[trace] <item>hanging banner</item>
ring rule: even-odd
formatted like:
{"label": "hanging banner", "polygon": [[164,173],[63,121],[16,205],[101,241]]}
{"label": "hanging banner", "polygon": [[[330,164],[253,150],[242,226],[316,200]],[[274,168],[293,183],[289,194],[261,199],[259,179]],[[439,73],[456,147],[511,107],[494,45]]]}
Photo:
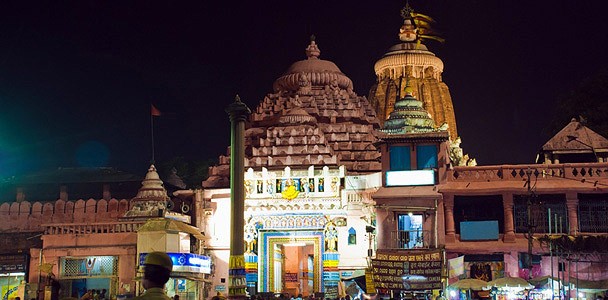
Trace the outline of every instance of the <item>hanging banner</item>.
{"label": "hanging banner", "polygon": [[441,250],[435,251],[410,251],[378,252],[375,259],[372,259],[373,277],[375,288],[379,290],[420,290],[441,289],[442,255]]}
{"label": "hanging banner", "polygon": [[448,260],[448,277],[450,278],[454,278],[459,276],[460,275],[464,274],[465,270],[464,265],[464,256],[454,258]]}

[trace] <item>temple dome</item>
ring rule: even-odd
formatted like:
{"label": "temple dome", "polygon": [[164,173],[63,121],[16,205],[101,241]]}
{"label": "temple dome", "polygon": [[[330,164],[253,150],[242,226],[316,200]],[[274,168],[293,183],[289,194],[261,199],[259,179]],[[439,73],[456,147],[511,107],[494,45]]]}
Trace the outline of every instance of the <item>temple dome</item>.
{"label": "temple dome", "polygon": [[[430,77],[440,80],[444,66],[442,60],[436,57],[434,53],[430,52],[424,44],[412,43],[401,43],[391,47],[385,55],[381,59],[377,61],[374,67],[376,75],[380,78],[393,77],[406,77],[410,76],[416,78],[425,78]],[[411,73],[407,75],[407,70],[403,66],[407,66],[413,69]]]}
{"label": "temple dome", "polygon": [[422,102],[418,100],[413,96],[409,87],[406,90],[406,95],[395,103],[395,109],[390,113],[390,117],[384,122],[384,127],[383,131],[387,133],[405,133],[428,132],[436,131],[436,127],[434,122],[430,115],[424,108]]}
{"label": "temple dome", "polygon": [[156,169],[154,165],[151,165],[149,168],[145,178],[142,182],[142,186],[139,190],[136,196],[133,200],[147,200],[154,199],[162,201],[165,201],[169,199],[166,189],[163,187],[163,183],[159,176]]}
{"label": "temple dome", "polygon": [[319,59],[320,51],[314,40],[312,40],[306,50],[307,59],[295,62],[288,69],[285,73],[274,82],[273,87],[274,91],[297,91],[301,86],[309,85],[322,88],[326,86],[337,85],[339,88],[349,90],[353,88],[352,81],[344,74],[340,70],[333,62],[325,60]]}

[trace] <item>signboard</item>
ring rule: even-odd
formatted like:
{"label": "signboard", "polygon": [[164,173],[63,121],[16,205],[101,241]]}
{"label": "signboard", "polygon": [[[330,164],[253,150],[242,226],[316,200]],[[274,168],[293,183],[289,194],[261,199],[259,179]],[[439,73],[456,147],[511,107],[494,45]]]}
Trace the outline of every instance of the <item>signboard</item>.
{"label": "signboard", "polygon": [[464,241],[489,240],[499,240],[499,228],[498,221],[494,220],[490,221],[466,221],[460,222],[460,239]]}
{"label": "signboard", "polygon": [[0,255],[0,273],[24,273],[27,268],[27,256],[23,254],[16,254],[14,255]]}
{"label": "signboard", "polygon": [[[211,260],[209,256],[202,255],[190,253],[167,253],[171,259],[173,263],[173,272],[185,272],[196,273],[211,274]],[[139,265],[142,266],[145,259],[147,253],[141,253],[139,259]]]}
{"label": "signboard", "polygon": [[412,186],[431,185],[435,185],[435,174],[434,170],[407,170],[403,171],[386,171],[386,186]]}
{"label": "signboard", "polygon": [[377,253],[376,258],[372,260],[373,281],[376,289],[395,290],[420,290],[441,289],[442,257],[441,251],[426,251],[422,252],[416,251],[400,251],[398,252],[382,252]]}

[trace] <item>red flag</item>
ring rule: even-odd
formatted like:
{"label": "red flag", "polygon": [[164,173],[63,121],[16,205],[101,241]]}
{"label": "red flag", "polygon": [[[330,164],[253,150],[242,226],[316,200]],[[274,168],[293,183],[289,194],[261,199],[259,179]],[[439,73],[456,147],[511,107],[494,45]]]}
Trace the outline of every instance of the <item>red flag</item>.
{"label": "red flag", "polygon": [[151,106],[151,116],[161,116],[161,114],[160,110],[158,110],[152,103]]}

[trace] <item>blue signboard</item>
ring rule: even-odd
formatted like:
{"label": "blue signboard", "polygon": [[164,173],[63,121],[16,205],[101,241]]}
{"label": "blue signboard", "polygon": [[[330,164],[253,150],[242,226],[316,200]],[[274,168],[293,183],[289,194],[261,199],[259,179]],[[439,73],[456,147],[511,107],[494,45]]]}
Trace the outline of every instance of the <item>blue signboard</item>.
{"label": "blue signboard", "polygon": [[494,220],[490,221],[472,221],[460,222],[460,240],[464,241],[487,240],[498,240],[499,236],[499,230],[498,221]]}
{"label": "blue signboard", "polygon": [[[200,255],[191,253],[167,253],[171,259],[173,263],[173,272],[187,272],[196,273],[211,274],[211,260],[209,256]],[[142,266],[145,259],[147,253],[141,253],[139,259],[139,265]]]}

